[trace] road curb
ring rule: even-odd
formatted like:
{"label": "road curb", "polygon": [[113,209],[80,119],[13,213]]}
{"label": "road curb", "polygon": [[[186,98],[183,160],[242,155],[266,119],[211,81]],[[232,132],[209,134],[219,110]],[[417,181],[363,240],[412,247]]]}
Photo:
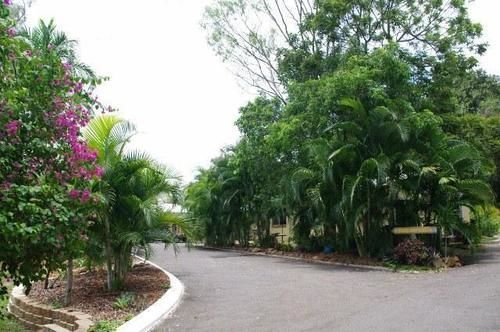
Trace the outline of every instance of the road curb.
{"label": "road curb", "polygon": [[260,252],[254,252],[238,250],[234,249],[213,247],[209,246],[197,246],[198,248],[205,249],[224,251],[238,253],[248,255],[260,256],[267,257],[280,258],[298,261],[308,263],[327,265],[334,266],[348,267],[352,268],[367,269],[377,271],[391,272],[395,272],[393,269],[381,266],[375,266],[354,264],[350,264],[337,262],[325,261],[310,259],[303,258],[299,257],[293,257],[284,255],[268,254]]}
{"label": "road curb", "polygon": [[184,292],[184,286],[180,280],[172,274],[151,261],[146,260],[139,256],[135,255],[133,256],[159,269],[169,277],[170,281],[170,287],[164,295],[158,300],[145,310],[124,324],[117,328],[117,332],[144,332],[152,330],[155,327],[170,316],[176,309],[179,305],[182,299]]}

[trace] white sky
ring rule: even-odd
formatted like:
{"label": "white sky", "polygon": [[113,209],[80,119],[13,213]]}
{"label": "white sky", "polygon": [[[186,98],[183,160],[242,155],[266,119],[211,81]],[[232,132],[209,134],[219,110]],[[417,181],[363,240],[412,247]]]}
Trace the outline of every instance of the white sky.
{"label": "white sky", "polygon": [[[240,107],[253,98],[249,92],[241,89],[236,80],[207,44],[204,32],[199,24],[203,10],[210,0],[154,0],[142,1],[120,0],[36,0],[28,12],[28,25],[34,25],[40,19],[48,20],[54,18],[58,28],[79,42],[79,51],[82,62],[89,64],[98,74],[111,77],[97,92],[101,101],[119,109],[122,116],[135,123],[141,133],[133,141],[134,146],[150,153],[153,157],[177,170],[187,182],[193,179],[196,169],[201,166],[208,166],[210,159],[214,158],[224,146],[235,143],[239,134],[234,124]],[[491,73],[500,75],[500,45],[497,35],[500,31],[499,16],[500,0],[475,0],[470,9],[473,19],[483,24],[485,40],[490,44],[488,52],[481,60],[482,67]]]}

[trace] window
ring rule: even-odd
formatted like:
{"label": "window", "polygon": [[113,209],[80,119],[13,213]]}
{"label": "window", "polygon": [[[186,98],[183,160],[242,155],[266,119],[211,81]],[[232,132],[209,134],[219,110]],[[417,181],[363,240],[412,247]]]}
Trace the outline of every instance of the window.
{"label": "window", "polygon": [[286,225],[286,217],[284,216],[277,216],[279,217],[274,217],[272,220],[272,225],[275,226],[279,226]]}

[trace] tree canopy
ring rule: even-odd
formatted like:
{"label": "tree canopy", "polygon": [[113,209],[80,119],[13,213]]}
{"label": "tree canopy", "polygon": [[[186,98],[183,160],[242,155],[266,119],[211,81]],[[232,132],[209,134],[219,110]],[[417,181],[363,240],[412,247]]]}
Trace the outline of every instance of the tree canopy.
{"label": "tree canopy", "polygon": [[476,207],[494,203],[494,194],[489,185],[496,183],[495,130],[498,117],[498,79],[478,69],[476,56],[486,51],[486,45],[480,40],[482,27],[469,18],[466,1],[358,0],[354,1],[328,0],[308,1],[222,0],[207,9],[204,24],[211,44],[222,58],[236,68],[237,75],[261,92],[261,96],[240,109],[240,116],[236,123],[242,134],[239,142],[225,150],[187,189],[187,208],[206,226],[206,241],[216,244],[248,243],[251,238],[263,244],[269,239],[269,220],[277,215],[287,216],[295,221],[293,238],[297,246],[316,251],[323,245],[331,245],[340,250],[355,250],[361,255],[383,255],[392,245],[390,229],[394,226],[419,225],[438,225],[447,232],[459,232],[473,244],[480,236],[479,226],[464,223],[456,211],[465,205],[475,212]]}

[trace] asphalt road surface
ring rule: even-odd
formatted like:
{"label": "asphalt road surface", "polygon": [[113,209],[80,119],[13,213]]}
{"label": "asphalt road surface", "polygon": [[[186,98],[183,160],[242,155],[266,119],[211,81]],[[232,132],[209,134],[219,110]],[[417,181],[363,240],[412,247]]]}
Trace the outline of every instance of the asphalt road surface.
{"label": "asphalt road surface", "polygon": [[182,302],[173,315],[162,323],[155,331],[385,331],[500,331],[500,244],[489,246],[486,252],[478,256],[478,263],[440,273],[409,274],[306,263],[286,259],[246,255],[229,252],[201,249],[182,249],[177,258],[171,249],[165,250],[158,245],[152,260],[178,277],[185,285],[185,294]]}

